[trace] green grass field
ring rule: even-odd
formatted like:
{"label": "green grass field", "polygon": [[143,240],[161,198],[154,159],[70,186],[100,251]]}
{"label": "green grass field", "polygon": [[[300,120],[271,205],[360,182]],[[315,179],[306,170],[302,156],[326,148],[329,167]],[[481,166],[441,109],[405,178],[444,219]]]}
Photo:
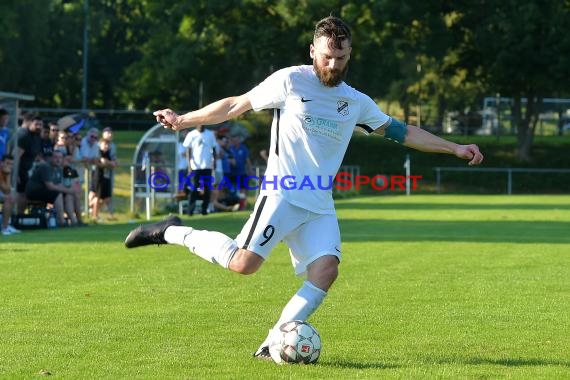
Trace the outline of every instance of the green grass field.
{"label": "green grass field", "polygon": [[[343,240],[343,259],[340,276],[321,308],[311,319],[323,338],[323,352],[317,366],[279,366],[250,357],[302,280],[293,275],[285,245],[279,245],[258,273],[247,277],[229,273],[190,254],[182,247],[166,246],[126,250],[121,243],[133,224],[108,224],[79,229],[28,231],[18,236],[0,237],[0,378],[33,378],[49,374],[59,378],[248,379],[252,378],[353,379],[397,378],[402,379],[465,378],[570,379],[570,196],[410,196],[361,197],[337,202]],[[184,219],[198,228],[217,229],[235,236],[248,214],[234,213]]]}

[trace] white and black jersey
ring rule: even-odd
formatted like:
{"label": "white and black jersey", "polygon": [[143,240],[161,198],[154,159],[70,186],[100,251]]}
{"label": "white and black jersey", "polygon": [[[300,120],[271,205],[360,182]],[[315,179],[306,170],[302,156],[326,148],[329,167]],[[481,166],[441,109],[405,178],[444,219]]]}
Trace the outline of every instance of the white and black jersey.
{"label": "white and black jersey", "polygon": [[304,65],[282,69],[272,74],[247,94],[254,111],[273,108],[275,112],[272,125],[270,149],[267,168],[264,178],[265,183],[261,188],[261,194],[280,193],[289,203],[316,213],[325,214],[335,214],[332,196],[332,182],[341,164],[354,129],[358,127],[369,133],[389,122],[390,117],[383,113],[372,99],[343,82],[338,87],[329,87],[322,85],[314,71],[313,66]]}

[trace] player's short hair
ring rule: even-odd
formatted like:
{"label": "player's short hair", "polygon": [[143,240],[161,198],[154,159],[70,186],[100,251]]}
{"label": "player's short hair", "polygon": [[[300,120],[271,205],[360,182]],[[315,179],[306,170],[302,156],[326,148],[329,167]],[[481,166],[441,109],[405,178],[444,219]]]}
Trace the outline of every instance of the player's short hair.
{"label": "player's short hair", "polygon": [[4,154],[1,159],[1,161],[12,160],[14,160],[14,157],[10,154]]}
{"label": "player's short hair", "polygon": [[324,36],[331,39],[331,42],[335,48],[340,49],[342,48],[342,42],[346,39],[350,45],[352,43],[352,39],[350,27],[341,19],[333,16],[329,16],[317,22],[314,33],[313,42],[316,42],[317,39]]}

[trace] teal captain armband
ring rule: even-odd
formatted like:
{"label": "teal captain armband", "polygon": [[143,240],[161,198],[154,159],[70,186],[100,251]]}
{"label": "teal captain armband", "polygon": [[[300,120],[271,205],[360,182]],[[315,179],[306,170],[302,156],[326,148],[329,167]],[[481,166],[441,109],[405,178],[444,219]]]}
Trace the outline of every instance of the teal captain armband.
{"label": "teal captain armband", "polygon": [[403,143],[405,139],[407,132],[407,124],[394,118],[391,119],[385,129],[385,133],[384,137],[391,140],[395,141],[399,143]]}

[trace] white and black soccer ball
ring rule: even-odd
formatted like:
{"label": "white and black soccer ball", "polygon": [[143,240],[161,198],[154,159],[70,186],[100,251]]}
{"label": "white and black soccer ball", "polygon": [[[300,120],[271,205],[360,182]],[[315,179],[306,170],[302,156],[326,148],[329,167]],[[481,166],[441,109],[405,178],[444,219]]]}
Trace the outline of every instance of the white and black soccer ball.
{"label": "white and black soccer ball", "polygon": [[269,347],[269,351],[273,360],[278,364],[287,363],[309,364],[316,363],[320,355],[322,347],[321,339],[319,334],[313,326],[307,322],[299,320],[294,320],[285,323],[280,326],[278,331],[274,332],[274,343]]}

